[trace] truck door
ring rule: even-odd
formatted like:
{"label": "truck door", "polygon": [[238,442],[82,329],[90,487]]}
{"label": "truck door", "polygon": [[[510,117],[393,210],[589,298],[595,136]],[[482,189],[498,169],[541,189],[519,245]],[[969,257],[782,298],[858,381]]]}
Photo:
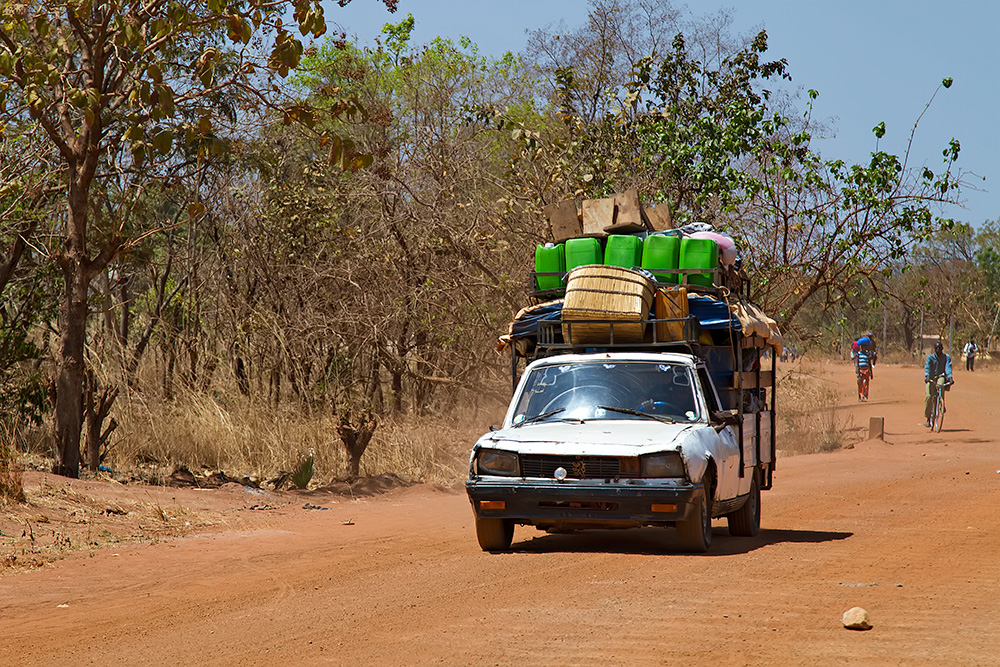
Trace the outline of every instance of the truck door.
{"label": "truck door", "polygon": [[[713,429],[714,436],[718,441],[718,447],[713,449],[719,454],[716,460],[718,471],[716,499],[725,500],[736,497],[738,492],[739,472],[739,448],[734,427],[726,426],[717,432]],[[714,385],[709,374],[704,366],[698,366],[698,376],[707,407],[710,413],[721,410],[721,405]]]}

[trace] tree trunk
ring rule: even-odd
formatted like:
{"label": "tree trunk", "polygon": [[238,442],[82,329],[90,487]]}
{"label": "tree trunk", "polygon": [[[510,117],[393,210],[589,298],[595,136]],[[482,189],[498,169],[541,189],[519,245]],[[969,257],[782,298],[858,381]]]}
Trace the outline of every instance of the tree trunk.
{"label": "tree trunk", "polygon": [[166,356],[166,360],[164,372],[163,388],[165,397],[168,401],[173,400],[173,384],[176,359],[176,348],[172,337],[169,337],[169,342],[165,351]]}
{"label": "tree trunk", "polygon": [[81,433],[83,422],[83,387],[85,366],[84,355],[88,309],[87,298],[89,283],[82,256],[69,256],[65,258],[63,269],[65,289],[60,310],[61,318],[61,337],[58,347],[55,387],[54,434],[56,460],[52,470],[56,474],[74,478],[79,477]]}
{"label": "tree trunk", "polygon": [[85,373],[85,405],[84,409],[85,429],[86,436],[84,461],[89,470],[96,472],[99,468],[108,450],[107,442],[112,432],[117,428],[118,424],[115,419],[111,418],[107,429],[103,429],[104,421],[108,419],[110,412],[119,392],[117,388],[109,386],[102,389],[99,385],[93,370],[89,369]]}
{"label": "tree trunk", "polygon": [[119,278],[120,317],[117,337],[123,351],[127,349],[131,320],[131,296],[130,292],[131,278],[122,274]]}
{"label": "tree trunk", "polygon": [[241,356],[236,356],[234,362],[234,374],[236,378],[238,388],[241,394],[245,396],[249,396],[250,390],[249,380],[243,359]]}
{"label": "tree trunk", "polygon": [[912,311],[904,306],[902,309],[902,323],[905,349],[912,354],[914,347],[915,338],[914,325],[914,320]]}
{"label": "tree trunk", "polygon": [[391,387],[393,394],[393,412],[397,414],[401,414],[403,410],[403,376],[401,371],[397,370],[391,370]]}
{"label": "tree trunk", "polygon": [[372,406],[375,414],[382,414],[384,410],[384,398],[380,376],[381,364],[378,355],[372,355],[370,362],[371,364],[365,395],[367,404]]}
{"label": "tree trunk", "polygon": [[378,425],[377,419],[369,409],[352,415],[349,411],[341,414],[337,430],[348,456],[348,475],[353,478],[359,477],[360,471],[360,462]]}
{"label": "tree trunk", "polygon": [[99,156],[96,151],[92,151],[77,163],[70,161],[68,196],[68,211],[64,246],[56,256],[56,261],[62,272],[64,280],[64,293],[60,308],[61,337],[58,346],[56,359],[53,433],[56,459],[52,469],[55,474],[76,478],[79,474],[84,407],[83,402],[85,364],[84,354],[87,327],[89,286],[96,274],[105,269],[120,247],[119,239],[113,238],[108,240],[97,257],[92,259],[88,256],[86,238],[88,220],[89,188]]}

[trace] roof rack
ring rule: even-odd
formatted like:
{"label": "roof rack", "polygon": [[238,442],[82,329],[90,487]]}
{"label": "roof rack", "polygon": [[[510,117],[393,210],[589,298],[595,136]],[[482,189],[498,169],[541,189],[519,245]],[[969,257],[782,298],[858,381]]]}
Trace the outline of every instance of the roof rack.
{"label": "roof rack", "polygon": [[[677,282],[663,282],[654,279],[656,288],[685,287],[692,293],[719,296],[727,290],[731,293],[742,294],[749,299],[749,281],[745,272],[720,267],[713,269],[700,268],[688,269],[658,269],[649,272],[655,275],[677,275]],[[565,284],[568,272],[532,272],[530,274],[529,291],[529,298],[532,305],[564,297],[565,287],[545,289],[537,289],[538,278],[558,278]],[[690,282],[690,276],[708,274],[712,276],[712,286],[706,286]]]}

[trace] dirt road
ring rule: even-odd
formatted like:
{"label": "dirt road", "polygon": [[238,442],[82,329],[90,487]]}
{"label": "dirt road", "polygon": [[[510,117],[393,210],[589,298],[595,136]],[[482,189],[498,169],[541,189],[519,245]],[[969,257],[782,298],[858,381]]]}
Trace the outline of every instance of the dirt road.
{"label": "dirt road", "polygon": [[[919,368],[879,367],[869,403],[857,404],[849,389],[854,376],[846,366],[827,365],[814,370],[844,388],[841,410],[847,428],[867,428],[870,415],[886,417],[886,442],[864,441],[851,450],[780,459],[773,490],[763,494],[763,529],[759,538],[732,538],[718,521],[709,555],[687,555],[675,551],[672,531],[650,530],[549,535],[518,526],[511,554],[491,555],[479,550],[465,493],[419,486],[364,501],[310,498],[325,511],[290,504],[257,513],[238,528],[147,544],[78,552],[41,569],[0,578],[0,664],[464,664],[631,665],[640,664],[821,665],[1000,665],[1000,373],[958,372],[943,433],[930,435],[923,427]],[[855,605],[868,609],[874,628],[863,633],[842,628],[841,613]]]}

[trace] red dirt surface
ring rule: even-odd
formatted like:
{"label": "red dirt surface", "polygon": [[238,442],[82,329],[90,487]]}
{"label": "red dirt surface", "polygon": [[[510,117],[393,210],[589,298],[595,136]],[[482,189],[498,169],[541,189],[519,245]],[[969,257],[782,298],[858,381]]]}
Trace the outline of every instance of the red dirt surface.
{"label": "red dirt surface", "polygon": [[[91,497],[90,517],[103,505],[129,510],[130,515],[100,513],[107,521],[139,516],[148,541],[73,551],[52,563],[0,577],[0,664],[474,664],[941,665],[1000,665],[1000,373],[958,373],[942,434],[923,429],[921,369],[879,366],[872,383],[870,403],[857,403],[851,367],[826,363],[808,369],[841,389],[844,428],[866,431],[870,416],[885,417],[886,441],[863,441],[848,450],[780,459],[773,490],[763,493],[763,530],[758,538],[729,538],[723,520],[716,523],[711,553],[695,556],[678,552],[670,529],[549,535],[518,526],[510,554],[488,554],[478,548],[465,491],[417,486],[357,501],[334,495],[252,494],[237,485],[211,492],[125,487],[42,476],[55,497],[63,490]],[[857,605],[868,610],[873,629],[853,632],[841,626],[842,612]],[[55,522],[33,524],[41,537]]]}

